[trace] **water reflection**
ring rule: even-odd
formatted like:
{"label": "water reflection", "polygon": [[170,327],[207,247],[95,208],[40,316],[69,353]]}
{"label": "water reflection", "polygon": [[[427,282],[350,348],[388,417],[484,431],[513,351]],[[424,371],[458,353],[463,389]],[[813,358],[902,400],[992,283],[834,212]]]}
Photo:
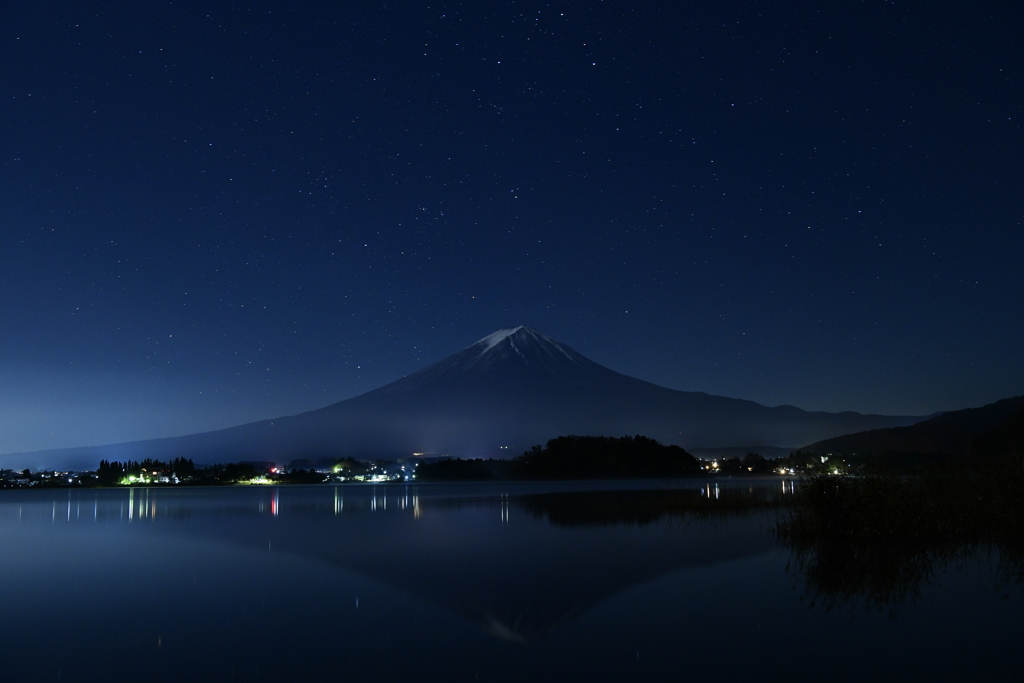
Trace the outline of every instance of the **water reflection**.
{"label": "water reflection", "polygon": [[1024,583],[1024,548],[992,544],[948,544],[878,543],[818,540],[811,542],[805,540],[787,539],[782,542],[791,552],[791,559],[787,569],[793,574],[812,607],[820,607],[828,611],[836,609],[862,609],[883,611],[894,617],[901,610],[914,606],[924,590],[936,584],[939,577],[952,566],[961,569],[968,566],[992,568],[991,580],[994,588],[1007,598],[1013,588]]}
{"label": "water reflection", "polygon": [[[133,487],[94,490],[5,492],[0,504],[0,523],[8,515],[35,516],[44,505],[50,523],[83,521],[83,504],[89,509],[92,522],[151,522],[161,518],[179,521],[199,516],[231,516],[264,515],[269,517],[402,512],[418,518],[431,512],[443,513],[464,508],[498,507],[500,522],[508,524],[511,507],[517,507],[557,524],[643,524],[683,512],[715,510],[715,505],[703,506],[701,499],[728,503],[723,508],[760,507],[780,497],[778,486],[727,486],[716,482],[695,484],[688,488],[581,490],[531,492],[529,484],[465,496],[465,487],[454,492],[431,485],[300,487],[271,487],[252,489],[211,487],[204,489]],[[781,494],[793,493],[795,481],[781,481]],[[324,506],[324,491],[329,491],[330,503]]]}
{"label": "water reflection", "polygon": [[[470,619],[494,637],[519,642],[534,641],[610,597],[631,587],[689,566],[703,566],[765,552],[773,542],[764,532],[767,520],[712,529],[699,524],[679,524],[693,514],[698,522],[708,514],[706,510],[695,511],[692,504],[705,499],[698,490],[590,491],[532,493],[487,491],[487,495],[447,495],[432,487],[410,486],[328,487],[193,491],[145,488],[74,493],[58,507],[76,510],[84,497],[94,510],[88,521],[103,526],[120,523],[148,534],[170,534],[310,558],[374,578],[428,599]],[[55,515],[57,501],[51,501],[51,522],[81,524],[87,520],[77,515]],[[729,494],[766,501],[774,490],[766,488],[752,494],[748,488]],[[576,534],[578,527],[615,527],[597,534]],[[22,519],[34,517],[32,504],[17,507]],[[0,525],[7,507],[0,506]]]}
{"label": "water reflection", "polygon": [[[984,675],[1014,679],[1021,667],[998,652],[1012,652],[1021,620],[1017,595],[1002,603],[992,594],[989,574],[963,594],[949,590],[949,562],[975,562],[965,556],[912,551],[894,555],[876,547],[779,545],[770,530],[779,511],[756,506],[793,490],[776,479],[759,485],[715,480],[638,491],[557,490],[531,486],[345,486],[186,490],[152,488],[62,492],[14,491],[0,498],[0,596],[11,619],[0,625],[0,639],[12,653],[3,680],[129,680],[145,669],[154,680],[411,680],[427,671],[447,680],[665,680],[686,676],[722,680],[865,680],[882,669],[904,678]],[[1024,574],[1022,555],[985,547],[975,557],[991,561],[998,588],[1010,593]],[[865,603],[900,606],[898,625],[877,611],[834,614],[836,606]],[[936,638],[963,642],[961,659],[933,657]],[[735,497],[751,506],[746,514],[726,513],[721,506]],[[845,651],[867,653],[844,662],[838,675],[834,663]],[[829,609],[807,609],[800,594]],[[800,666],[790,667],[793,648],[798,642]],[[71,670],[91,672],[93,677],[68,675]]]}
{"label": "water reflection", "polygon": [[725,489],[715,483],[702,485],[699,490],[682,489],[564,492],[519,495],[511,498],[511,502],[534,516],[561,526],[592,526],[625,525],[642,526],[665,520],[679,521],[692,517],[736,516],[753,510],[772,509],[780,500],[780,494],[772,487],[752,487]]}

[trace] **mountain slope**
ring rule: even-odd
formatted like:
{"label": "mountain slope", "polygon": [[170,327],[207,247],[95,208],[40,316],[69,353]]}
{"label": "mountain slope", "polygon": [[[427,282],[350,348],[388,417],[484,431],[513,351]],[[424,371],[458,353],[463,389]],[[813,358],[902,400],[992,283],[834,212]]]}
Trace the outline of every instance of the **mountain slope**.
{"label": "mountain slope", "polygon": [[640,434],[687,448],[738,446],[749,444],[785,447],[867,429],[912,424],[918,417],[809,412],[790,406],[769,408],[750,401],[668,389],[617,373],[588,359],[571,348],[535,330],[523,326],[499,330],[454,355],[378,389],[315,411],[201,434],[126,444],[35,453],[35,460],[97,462],[101,458],[116,460],[188,456],[199,462],[216,462],[352,456],[363,458],[387,458],[423,453],[478,457],[512,456],[557,436],[570,434],[612,436]]}
{"label": "mountain slope", "polygon": [[809,453],[832,453],[839,454],[880,455],[884,453],[913,453],[943,455],[966,455],[977,438],[990,435],[994,443],[1010,443],[1009,430],[1015,426],[1018,430],[1024,405],[1024,396],[1004,399],[982,407],[948,412],[933,418],[908,426],[871,430],[837,437],[813,443],[800,449]]}

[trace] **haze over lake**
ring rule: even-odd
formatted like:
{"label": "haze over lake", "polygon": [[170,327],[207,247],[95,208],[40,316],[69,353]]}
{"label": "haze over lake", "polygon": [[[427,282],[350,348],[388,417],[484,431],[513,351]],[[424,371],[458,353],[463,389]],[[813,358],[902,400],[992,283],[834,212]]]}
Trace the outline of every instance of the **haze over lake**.
{"label": "haze over lake", "polygon": [[[725,516],[638,509],[615,501],[636,500],[636,492],[593,493],[617,485],[596,481],[585,484],[415,485],[252,488],[4,491],[0,499],[0,596],[7,618],[0,627],[5,681],[356,680],[551,681],[560,680],[769,680],[964,679],[1017,677],[1023,670],[1014,653],[1024,616],[1020,587],[1007,575],[1004,558],[983,549],[958,566],[935,566],[916,590],[881,603],[856,594],[841,599],[808,582],[799,560],[769,532],[775,512]],[[740,489],[750,495],[778,495],[793,482],[719,480],[666,483],[628,482],[617,488],[652,488],[644,496],[686,495],[713,498]]]}

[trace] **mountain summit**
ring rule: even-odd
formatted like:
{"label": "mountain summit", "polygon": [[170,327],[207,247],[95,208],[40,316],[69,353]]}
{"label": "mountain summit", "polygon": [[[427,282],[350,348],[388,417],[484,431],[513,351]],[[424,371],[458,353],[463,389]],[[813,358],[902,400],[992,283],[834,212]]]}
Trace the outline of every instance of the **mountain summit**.
{"label": "mountain summit", "polygon": [[512,384],[521,385],[526,383],[541,384],[562,381],[578,381],[582,376],[611,371],[591,361],[568,346],[534,329],[524,326],[498,330],[459,352],[378,390],[384,392],[431,386],[489,386]]}
{"label": "mountain summit", "polygon": [[92,467],[100,460],[189,457],[198,462],[217,462],[337,457],[390,458],[420,454],[449,454],[461,457],[509,457],[563,434],[613,436],[640,434],[689,449],[752,446],[793,447],[857,431],[912,424],[920,417],[808,412],[790,406],[768,407],[749,401],[665,388],[618,373],[590,360],[573,349],[528,326],[501,329],[449,357],[380,388],[318,410],[207,433],[117,445],[34,453],[33,461]]}

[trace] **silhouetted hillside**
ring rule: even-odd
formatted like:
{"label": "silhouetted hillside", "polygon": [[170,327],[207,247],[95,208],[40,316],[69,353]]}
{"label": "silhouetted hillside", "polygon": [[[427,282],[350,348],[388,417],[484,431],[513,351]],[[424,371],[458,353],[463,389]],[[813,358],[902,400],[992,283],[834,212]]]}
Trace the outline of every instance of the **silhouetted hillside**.
{"label": "silhouetted hillside", "polygon": [[913,425],[865,431],[820,441],[801,448],[800,452],[868,457],[894,453],[955,456],[967,455],[971,450],[972,442],[984,435],[984,439],[978,446],[982,448],[1011,448],[1013,443],[1020,444],[1021,422],[1024,418],[1024,395],[1002,400],[982,407],[949,412]]}
{"label": "silhouetted hillside", "polygon": [[1015,412],[995,427],[981,434],[973,440],[970,446],[970,453],[972,457],[993,458],[997,459],[1010,458],[1024,459],[1024,407]]}

